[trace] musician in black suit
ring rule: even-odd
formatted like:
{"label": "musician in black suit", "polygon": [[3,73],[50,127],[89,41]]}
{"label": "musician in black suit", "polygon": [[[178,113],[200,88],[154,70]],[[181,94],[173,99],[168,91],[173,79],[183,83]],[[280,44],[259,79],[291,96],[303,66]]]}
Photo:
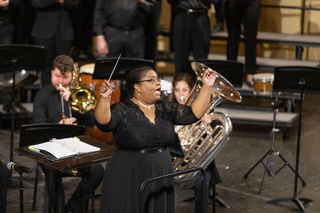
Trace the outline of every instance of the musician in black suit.
{"label": "musician in black suit", "polygon": [[186,72],[188,67],[188,58],[191,51],[193,52],[194,59],[207,59],[210,48],[210,21],[207,13],[211,6],[212,0],[167,0],[177,11],[174,18],[173,23],[173,42],[175,57],[175,74]]}
{"label": "musician in black suit", "polygon": [[7,193],[9,182],[10,177],[10,173],[8,169],[6,167],[1,161],[0,163],[0,213],[5,213],[6,211],[6,207]]}
{"label": "musician in black suit", "polygon": [[244,30],[244,34],[245,55],[245,59],[246,81],[249,87],[253,87],[253,75],[257,73],[256,54],[257,50],[256,46],[257,40],[257,35],[260,17],[261,11],[261,0],[226,0],[226,20],[228,33],[227,54],[227,60],[237,61],[241,29],[241,25],[243,22]]}
{"label": "musician in black suit", "polygon": [[46,67],[42,74],[42,87],[50,83],[50,79],[51,75],[50,70],[52,62],[57,55],[69,55],[70,48],[74,37],[74,31],[73,27],[72,18],[73,13],[77,8],[79,4],[79,0],[32,0],[32,6],[36,8],[36,16],[32,32],[32,36],[36,45],[40,45],[47,48]]}

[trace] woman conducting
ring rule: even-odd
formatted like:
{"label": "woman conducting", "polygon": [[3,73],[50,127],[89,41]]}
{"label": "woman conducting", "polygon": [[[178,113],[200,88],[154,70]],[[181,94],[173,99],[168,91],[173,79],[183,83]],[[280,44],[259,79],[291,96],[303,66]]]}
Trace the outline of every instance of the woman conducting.
{"label": "woman conducting", "polygon": [[[117,151],[110,161],[109,159],[106,168],[102,190],[100,213],[138,213],[140,203],[139,190],[142,183],[149,178],[173,172],[171,158],[167,147],[173,143],[175,136],[174,125],[185,125],[193,123],[204,115],[209,104],[213,84],[216,77],[216,73],[209,70],[205,71],[202,79],[203,86],[198,96],[190,107],[176,103],[160,101],[161,87],[157,73],[150,67],[141,67],[132,70],[127,74],[126,86],[131,98],[129,100],[114,104],[110,108],[110,102],[112,91],[112,86],[105,80],[100,89],[101,98],[95,112],[96,123],[99,129],[103,131],[113,131],[114,140]],[[145,212],[154,213],[174,213],[174,196],[173,179],[160,181],[148,185],[144,194],[143,200]]]}
{"label": "woman conducting", "polygon": [[[187,73],[178,73],[174,78],[172,84],[173,88],[173,92],[172,101],[181,104],[185,104],[191,94],[194,83],[192,76]],[[204,213],[208,212],[209,202],[209,198],[211,186],[222,182],[214,161],[207,167],[205,171],[206,179],[206,190],[204,200],[205,200]],[[202,213],[201,207],[202,203],[201,178],[197,178],[195,186],[195,213]],[[215,121],[213,123],[210,115],[204,115],[201,119],[204,124],[210,125],[215,125]],[[179,129],[179,125],[175,129],[177,132]],[[213,196],[215,196],[215,192],[213,192]],[[212,188],[215,189],[215,187]]]}

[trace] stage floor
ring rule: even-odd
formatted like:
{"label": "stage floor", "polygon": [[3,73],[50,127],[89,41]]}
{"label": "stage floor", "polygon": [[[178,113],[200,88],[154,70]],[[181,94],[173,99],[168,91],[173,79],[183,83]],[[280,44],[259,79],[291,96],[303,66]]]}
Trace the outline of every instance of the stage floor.
{"label": "stage floor", "polygon": [[[254,169],[247,179],[243,177],[248,171],[271,147],[272,138],[270,132],[272,128],[243,125],[235,125],[233,134],[227,144],[220,152],[216,158],[216,164],[221,176],[223,183],[217,185],[216,188],[217,195],[231,207],[228,209],[216,204],[216,212],[225,213],[284,213],[298,212],[296,205],[292,202],[282,203],[275,205],[268,204],[265,202],[277,198],[292,198],[294,191],[294,174],[287,165],[277,174],[273,178],[266,174],[262,188],[262,193],[258,193],[261,181],[265,170],[261,164]],[[302,187],[300,180],[298,187],[298,196],[302,198],[308,198],[315,201],[306,207],[306,212],[312,213],[316,212],[320,212],[320,118],[320,100],[319,95],[307,95],[303,103],[303,109],[301,143],[300,162],[299,173],[306,182],[308,186]],[[297,130],[298,128],[297,121],[291,129],[289,136],[286,141],[283,141],[281,132],[276,133],[275,147],[286,160],[295,168],[295,162],[297,139]],[[185,190],[176,186],[176,213],[194,213],[194,202],[184,202],[187,198],[192,198],[194,193],[192,189]],[[33,194],[34,172],[24,175],[24,180],[27,186],[24,190],[24,213],[36,212],[32,208]],[[10,134],[10,129],[2,129],[0,132],[0,153],[1,161],[6,164],[9,162]],[[19,188],[10,186],[7,197],[7,213],[19,213]],[[78,178],[63,178],[67,200],[74,191],[76,184],[81,180]],[[38,188],[37,208],[37,212],[43,212],[44,194],[44,177],[41,176]],[[29,167],[34,168],[35,162],[27,158],[14,153],[13,161]],[[283,161],[275,155],[274,166],[275,171],[283,165]],[[14,133],[14,148],[18,147],[19,135],[19,129]],[[99,210],[100,200],[96,198],[95,207],[97,213]],[[18,180],[18,174],[13,172],[14,180]],[[298,103],[295,107],[295,112],[298,112]],[[96,192],[100,193],[101,184]],[[210,204],[210,213],[212,207]],[[90,206],[88,212],[90,212]]]}

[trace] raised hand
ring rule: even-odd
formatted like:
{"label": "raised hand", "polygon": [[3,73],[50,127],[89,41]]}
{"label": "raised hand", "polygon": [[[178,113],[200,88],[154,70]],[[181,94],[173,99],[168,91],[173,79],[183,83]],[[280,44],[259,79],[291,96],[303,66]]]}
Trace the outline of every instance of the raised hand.
{"label": "raised hand", "polygon": [[205,86],[212,87],[216,79],[216,77],[217,73],[215,71],[207,69],[204,73],[202,79],[203,86]]}
{"label": "raised hand", "polygon": [[110,98],[113,91],[113,90],[109,82],[107,81],[109,80],[104,80],[104,82],[102,83],[100,87],[100,92],[99,90],[101,97],[105,99]]}

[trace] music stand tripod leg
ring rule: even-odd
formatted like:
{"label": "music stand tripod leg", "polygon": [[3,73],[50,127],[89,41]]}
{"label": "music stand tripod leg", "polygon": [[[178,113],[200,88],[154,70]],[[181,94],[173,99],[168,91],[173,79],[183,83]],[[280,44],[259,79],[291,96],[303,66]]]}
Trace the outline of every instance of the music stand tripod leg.
{"label": "music stand tripod leg", "polygon": [[[284,161],[285,165],[286,166],[288,166],[295,174],[295,170],[288,162],[287,160],[286,162],[286,160],[280,153],[278,154],[280,158]],[[307,184],[298,173],[298,178],[301,180],[302,184],[303,187],[307,185]]]}
{"label": "music stand tripod leg", "polygon": [[253,171],[256,166],[260,163],[262,163],[266,156],[268,156],[271,152],[271,150],[270,150],[255,164],[244,176],[244,178],[248,178],[248,176],[251,172],[252,171]]}
{"label": "music stand tripod leg", "polygon": [[266,171],[264,171],[262,179],[260,184],[259,191],[258,193],[261,194],[262,188],[262,187],[266,173],[267,173],[267,169],[264,170]]}

